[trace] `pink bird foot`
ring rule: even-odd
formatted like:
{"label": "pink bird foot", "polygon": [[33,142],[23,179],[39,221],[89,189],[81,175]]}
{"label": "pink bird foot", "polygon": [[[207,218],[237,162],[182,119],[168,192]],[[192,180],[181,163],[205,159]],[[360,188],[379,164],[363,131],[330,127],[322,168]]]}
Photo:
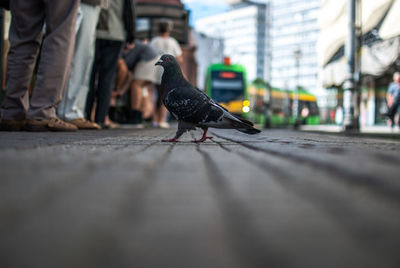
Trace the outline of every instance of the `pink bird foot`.
{"label": "pink bird foot", "polygon": [[215,137],[209,136],[207,136],[205,137],[200,138],[202,139],[196,140],[191,141],[197,143],[203,142],[208,139],[210,139],[210,140],[214,138]]}
{"label": "pink bird foot", "polygon": [[163,142],[179,142],[179,140],[175,138],[170,138],[172,139],[166,139],[160,140]]}

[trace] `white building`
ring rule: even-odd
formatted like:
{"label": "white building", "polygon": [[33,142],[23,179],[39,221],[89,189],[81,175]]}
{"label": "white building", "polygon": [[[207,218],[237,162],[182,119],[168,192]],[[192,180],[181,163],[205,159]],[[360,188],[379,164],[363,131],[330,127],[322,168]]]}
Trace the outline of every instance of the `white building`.
{"label": "white building", "polygon": [[195,56],[197,64],[197,87],[201,89],[205,89],[205,82],[206,72],[209,65],[213,63],[219,63],[223,61],[224,55],[224,43],[222,39],[214,38],[207,36],[204,34],[196,32],[193,32],[195,43],[197,48],[196,51]]}
{"label": "white building", "polygon": [[316,93],[318,81],[317,77],[318,71],[316,45],[319,33],[318,26],[318,13],[320,5],[320,0],[271,0],[271,18],[272,22],[271,33],[271,53],[272,57],[271,68],[271,85],[277,87],[282,88],[293,89],[299,86]]}
{"label": "white building", "polygon": [[269,26],[267,22],[268,4],[255,3],[244,0],[232,5],[231,9],[223,13],[199,19],[196,21],[195,26],[196,31],[216,38],[220,38],[224,40],[224,54],[231,58],[231,63],[239,63],[245,66],[247,70],[247,80],[251,81],[257,78],[262,78],[269,81],[269,61],[267,57],[269,44],[268,35]]}

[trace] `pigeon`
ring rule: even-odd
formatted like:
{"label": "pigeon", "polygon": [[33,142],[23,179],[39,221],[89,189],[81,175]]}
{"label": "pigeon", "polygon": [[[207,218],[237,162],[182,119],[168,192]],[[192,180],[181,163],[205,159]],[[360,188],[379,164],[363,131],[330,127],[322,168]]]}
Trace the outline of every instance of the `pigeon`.
{"label": "pigeon", "polygon": [[189,83],[184,77],[178,62],[173,55],[164,54],[155,65],[161,65],[164,69],[161,82],[161,97],[164,104],[167,109],[178,122],[178,128],[174,138],[161,140],[164,142],[178,142],[180,137],[186,132],[200,127],[204,131],[202,137],[198,140],[192,142],[203,142],[208,139],[214,138],[207,136],[208,127],[223,129],[235,129],[247,134],[257,134],[261,131],[253,127],[253,123],[249,121],[232,114],[226,109],[220,105],[203,92]]}

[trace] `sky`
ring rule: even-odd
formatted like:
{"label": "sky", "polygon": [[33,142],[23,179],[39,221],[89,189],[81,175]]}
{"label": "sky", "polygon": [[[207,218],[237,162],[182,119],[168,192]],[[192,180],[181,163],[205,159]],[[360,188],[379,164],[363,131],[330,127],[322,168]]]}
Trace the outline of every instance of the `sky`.
{"label": "sky", "polygon": [[182,4],[183,2],[185,4],[185,8],[190,10],[191,11],[190,18],[190,25],[194,26],[195,21],[200,18],[215,14],[220,13],[228,9],[229,7],[230,6],[225,3],[225,0],[182,0]]}
{"label": "sky", "polygon": [[[216,14],[223,12],[229,9],[229,5],[226,2],[226,0],[181,0],[181,2],[185,4],[185,8],[190,10],[191,11],[190,18],[190,25],[194,26],[194,24],[197,19]],[[270,0],[253,0],[255,2],[267,3]]]}

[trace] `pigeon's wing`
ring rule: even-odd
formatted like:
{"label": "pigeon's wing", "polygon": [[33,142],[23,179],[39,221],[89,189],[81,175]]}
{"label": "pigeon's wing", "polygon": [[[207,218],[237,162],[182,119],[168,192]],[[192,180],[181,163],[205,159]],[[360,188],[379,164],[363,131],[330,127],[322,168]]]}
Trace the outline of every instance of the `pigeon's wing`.
{"label": "pigeon's wing", "polygon": [[193,87],[178,87],[169,91],[164,100],[164,104],[174,117],[178,120],[188,122],[200,127],[209,127],[229,129],[235,129],[250,134],[260,133],[260,131],[254,128],[252,123],[248,121],[231,114],[225,109],[210,98],[203,92]]}
{"label": "pigeon's wing", "polygon": [[236,118],[238,120],[245,123],[250,125],[253,126],[254,124],[252,122],[245,119],[239,116],[231,114],[230,113],[227,109],[216,102],[212,99],[206,94],[204,92],[197,88],[194,88],[198,91],[203,95],[207,97],[210,102],[214,105],[220,108],[225,111],[224,114],[224,115],[229,117],[232,116]]}
{"label": "pigeon's wing", "polygon": [[207,97],[210,102],[216,105],[222,109],[228,112],[229,112],[228,110],[216,102],[212,99],[204,92],[197,88],[193,88],[200,92],[200,94],[201,94]]}
{"label": "pigeon's wing", "polygon": [[223,115],[224,111],[218,106],[205,94],[201,91],[193,87],[178,87],[173,89],[168,92],[164,99],[164,103],[166,107],[177,120],[185,121],[191,123],[198,124],[209,121],[218,121]]}

